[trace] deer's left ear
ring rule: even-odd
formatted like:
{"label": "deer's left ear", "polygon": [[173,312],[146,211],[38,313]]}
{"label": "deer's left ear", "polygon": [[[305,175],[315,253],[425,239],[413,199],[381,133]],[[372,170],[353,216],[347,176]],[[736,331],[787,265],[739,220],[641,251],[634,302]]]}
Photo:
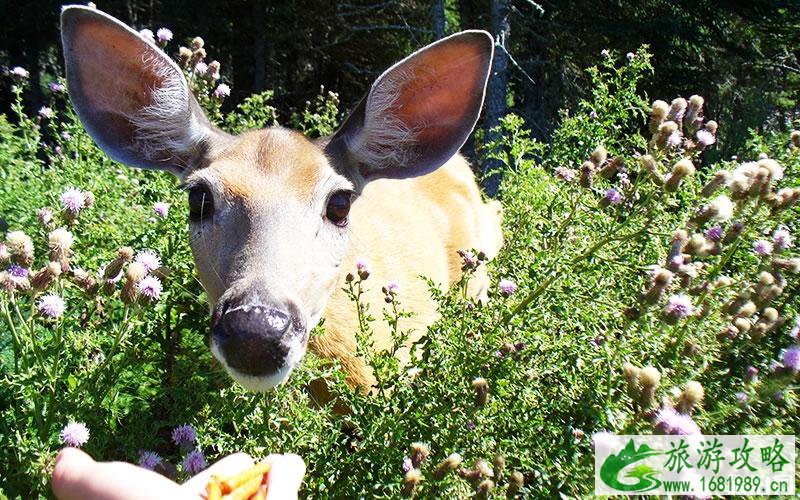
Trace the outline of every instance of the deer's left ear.
{"label": "deer's left ear", "polygon": [[458,33],[429,45],[390,68],[375,81],[366,97],[362,100],[328,144],[326,151],[348,170],[347,174],[357,177],[357,185],[376,178],[403,178],[423,175],[438,168],[458,152],[477,122],[483,102],[493,55],[493,39],[487,32],[474,30]]}

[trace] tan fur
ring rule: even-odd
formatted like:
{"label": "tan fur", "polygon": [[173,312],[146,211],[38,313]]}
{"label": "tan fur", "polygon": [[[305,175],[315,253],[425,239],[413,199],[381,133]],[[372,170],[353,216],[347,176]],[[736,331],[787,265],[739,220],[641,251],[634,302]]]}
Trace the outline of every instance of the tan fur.
{"label": "tan fur", "polygon": [[[476,248],[494,257],[502,245],[498,205],[483,203],[472,173],[466,161],[459,154],[430,175],[405,180],[380,180],[370,183],[354,205],[351,214],[351,248],[335,290],[328,304],[325,315],[325,334],[311,339],[310,348],[319,356],[340,359],[351,384],[369,386],[373,377],[364,362],[355,356],[356,346],[355,333],[358,329],[355,306],[341,290],[345,285],[344,276],[354,270],[357,259],[366,259],[371,274],[365,283],[370,310],[375,317],[382,318],[381,310],[386,306],[381,288],[392,280],[400,285],[399,301],[404,309],[416,313],[413,318],[401,321],[400,328],[416,330],[409,342],[417,340],[438,316],[426,284],[420,276],[426,276],[444,288],[461,278],[461,261],[456,250]],[[391,344],[390,332],[384,320],[373,323],[375,332],[374,343],[377,348],[386,350]],[[469,290],[477,296],[487,286],[484,272]],[[408,350],[400,352],[402,362],[408,362]]]}

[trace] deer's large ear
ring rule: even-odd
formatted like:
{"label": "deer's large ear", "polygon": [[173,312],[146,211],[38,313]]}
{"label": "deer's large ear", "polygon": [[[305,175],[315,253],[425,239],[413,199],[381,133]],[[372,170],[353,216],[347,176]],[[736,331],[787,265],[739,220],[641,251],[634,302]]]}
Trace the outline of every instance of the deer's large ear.
{"label": "deer's large ear", "polygon": [[100,147],[113,159],[136,167],[167,170],[181,176],[195,164],[209,146],[210,138],[220,133],[211,126],[191,93],[179,67],[156,46],[116,19],[93,8],[81,6],[69,6],[62,9],[61,20],[62,38],[66,69],[68,92],[77,113],[89,133]]}
{"label": "deer's large ear", "polygon": [[349,174],[360,174],[362,182],[377,178],[402,178],[423,175],[440,167],[461,148],[474,127],[479,116],[491,67],[494,46],[492,37],[486,32],[474,30],[458,33],[429,45],[390,68],[375,81],[366,97],[362,100],[328,144],[327,149],[330,155],[350,170]]}

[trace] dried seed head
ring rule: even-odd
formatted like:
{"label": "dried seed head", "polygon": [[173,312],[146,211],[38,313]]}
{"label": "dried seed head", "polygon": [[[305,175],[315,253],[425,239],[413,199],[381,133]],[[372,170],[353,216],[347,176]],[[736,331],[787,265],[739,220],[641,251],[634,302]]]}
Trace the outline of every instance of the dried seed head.
{"label": "dried seed head", "polygon": [[590,157],[591,161],[596,167],[600,167],[606,160],[608,155],[607,151],[603,145],[598,145],[592,153]]}
{"label": "dried seed head", "polygon": [[658,129],[658,133],[659,139],[663,138],[664,142],[670,135],[678,130],[678,126],[676,122],[672,121],[666,121],[661,124]]}
{"label": "dried seed head", "polygon": [[739,307],[736,313],[736,316],[741,317],[749,317],[753,315],[757,311],[757,307],[753,301],[747,301]]}
{"label": "dried seed head", "polygon": [[422,480],[422,476],[421,472],[417,469],[412,469],[407,472],[404,477],[402,492],[403,496],[413,496],[415,490],[417,486]]}
{"label": "dried seed head", "polygon": [[657,185],[663,185],[664,179],[660,172],[658,170],[658,166],[653,156],[649,155],[644,155],[639,158],[639,162],[643,169],[649,173],[652,181]]}
{"label": "dried seed head", "polygon": [[587,188],[591,188],[592,184],[592,179],[595,173],[595,166],[591,161],[587,161],[582,164],[580,171],[580,183],[581,187]]}
{"label": "dried seed head", "polygon": [[779,314],[776,308],[768,307],[764,309],[762,315],[762,319],[769,323],[774,323],[779,319]]}
{"label": "dried seed head", "polygon": [[641,369],[639,376],[639,383],[642,388],[647,388],[652,387],[657,388],[660,382],[661,375],[658,369],[652,366],[648,366]]}
{"label": "dried seed head", "polygon": [[204,46],[204,41],[201,37],[197,36],[198,37],[193,38],[191,42],[191,46],[192,50],[196,51],[203,48]]}
{"label": "dried seed head", "polygon": [[716,121],[710,120],[705,124],[705,129],[709,131],[710,133],[715,134],[716,134],[718,127],[718,125]]}
{"label": "dried seed head", "polygon": [[800,258],[782,259],[774,259],[772,263],[773,267],[777,269],[784,270],[793,274],[800,273]]}
{"label": "dried seed head", "polygon": [[652,103],[651,112],[651,116],[660,118],[661,119],[665,118],[669,110],[669,104],[662,100],[657,100]]}
{"label": "dried seed head", "polygon": [[720,187],[724,185],[729,181],[730,177],[730,173],[726,170],[720,170],[715,173],[713,178],[702,188],[701,194],[705,197],[709,197],[713,195]]}
{"label": "dried seed head", "polygon": [[488,498],[490,492],[495,486],[493,481],[489,479],[485,479],[479,483],[476,494],[476,498]]}
{"label": "dried seed head", "polygon": [[689,107],[693,109],[698,110],[702,109],[702,108],[704,104],[704,99],[702,96],[698,95],[692,95],[689,100]]}
{"label": "dried seed head", "polygon": [[717,278],[714,284],[714,287],[717,288],[729,287],[733,284],[733,280],[730,277],[722,275]]}
{"label": "dried seed head", "polygon": [[769,179],[772,180],[777,181],[782,179],[784,175],[784,172],[782,167],[776,160],[768,158],[758,160],[758,166],[762,168],[767,170]]}
{"label": "dried seed head", "polygon": [[744,224],[737,222],[731,225],[725,235],[722,242],[724,244],[728,244],[734,241],[740,236],[744,229]]}
{"label": "dried seed head", "polygon": [[517,471],[513,471],[509,477],[508,493],[506,494],[510,497],[514,497],[521,490],[524,485],[524,478],[523,474]]}
{"label": "dried seed head", "polygon": [[667,119],[672,120],[679,123],[683,120],[684,114],[687,108],[688,103],[685,98],[679,97],[672,101],[669,111],[667,115]]}
{"label": "dried seed head", "polygon": [[[33,289],[38,291],[42,291],[48,288],[54,281],[57,275],[53,271],[49,265],[44,267],[35,273],[30,280],[30,284]],[[61,274],[61,265],[55,262],[58,274]]]}
{"label": "dried seed head", "polygon": [[695,381],[691,381],[686,384],[683,391],[679,397],[677,408],[680,413],[690,414],[697,405],[703,400],[704,394],[704,390],[701,384]]}
{"label": "dried seed head", "polygon": [[429,456],[430,452],[429,447],[425,444],[420,442],[416,442],[411,444],[411,458],[412,464],[414,468],[419,468],[422,463]]}
{"label": "dried seed head", "polygon": [[501,477],[505,468],[506,462],[504,457],[500,454],[496,454],[493,459],[492,463],[493,467],[493,472],[495,477]]}
{"label": "dried seed head", "polygon": [[653,285],[659,288],[664,288],[668,287],[671,283],[674,276],[672,272],[666,269],[661,268],[655,274],[653,278]]}
{"label": "dried seed head", "polygon": [[800,148],[800,131],[795,130],[791,132],[790,137],[791,143],[794,148]]}
{"label": "dried seed head", "polygon": [[22,231],[10,231],[6,237],[6,246],[12,260],[13,260],[24,267],[28,267],[33,263],[34,257],[34,248],[32,239]]}
{"label": "dried seed head", "polygon": [[478,472],[480,477],[494,477],[494,473],[492,469],[489,465],[485,460],[480,459],[476,461],[474,470]]}
{"label": "dried seed head", "polygon": [[72,269],[72,281],[80,288],[86,292],[92,294],[96,293],[99,287],[98,283],[92,275],[82,269]]}
{"label": "dried seed head", "polygon": [[438,464],[434,471],[432,475],[435,480],[440,480],[446,475],[450,472],[456,470],[463,461],[462,457],[457,453],[452,453],[445,459]]}
{"label": "dried seed head", "polygon": [[750,331],[752,324],[749,320],[743,317],[736,317],[733,322],[733,326],[737,329],[739,333],[744,333]]}
{"label": "dried seed head", "polygon": [[484,406],[487,402],[489,390],[488,382],[482,377],[479,377],[473,380],[472,385],[475,391],[475,404],[478,406]]}

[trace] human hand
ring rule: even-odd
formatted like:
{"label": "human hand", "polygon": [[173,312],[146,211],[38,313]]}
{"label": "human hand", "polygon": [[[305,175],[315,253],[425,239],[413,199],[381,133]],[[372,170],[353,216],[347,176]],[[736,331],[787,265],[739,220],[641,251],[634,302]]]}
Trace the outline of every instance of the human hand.
{"label": "human hand", "polygon": [[[84,452],[76,448],[64,448],[57,457],[52,479],[52,490],[59,500],[87,499],[114,500],[139,500],[163,498],[182,500],[195,500],[206,497],[206,486],[212,474],[225,477],[235,474],[253,466],[254,460],[247,454],[239,453],[227,456],[182,484],[178,484],[155,472],[125,462],[97,462]],[[267,481],[268,489],[267,500],[296,499],[305,473],[305,464],[298,455],[288,454],[284,455],[270,455],[265,459],[272,464]]]}

